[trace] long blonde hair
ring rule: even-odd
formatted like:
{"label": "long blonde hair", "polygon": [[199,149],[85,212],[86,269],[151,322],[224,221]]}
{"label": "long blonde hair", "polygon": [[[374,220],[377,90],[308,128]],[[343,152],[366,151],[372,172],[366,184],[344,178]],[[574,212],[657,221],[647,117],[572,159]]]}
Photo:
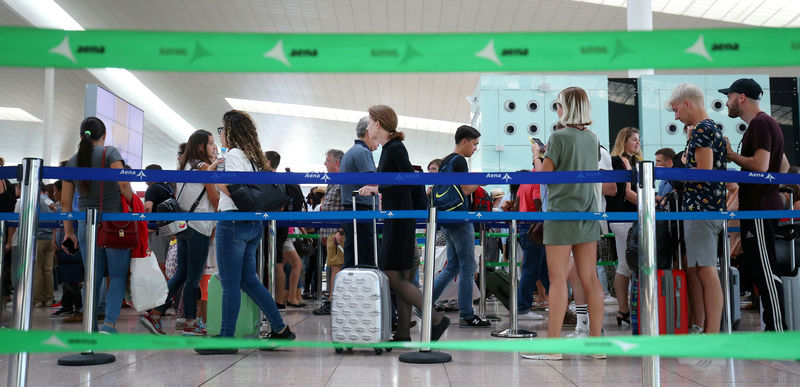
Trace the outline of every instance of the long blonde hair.
{"label": "long blonde hair", "polygon": [[256,127],[251,117],[245,112],[237,110],[231,110],[224,114],[223,119],[225,139],[229,149],[237,148],[243,151],[250,162],[252,162],[260,171],[270,171],[269,164],[261,148]]}
{"label": "long blonde hair", "polygon": [[[615,141],[614,145],[612,149],[611,156],[622,156],[625,152],[625,145],[628,140],[635,134],[639,134],[639,129],[632,127],[624,127],[618,134]],[[643,155],[641,145],[638,154],[633,154],[637,161],[643,160]]]}

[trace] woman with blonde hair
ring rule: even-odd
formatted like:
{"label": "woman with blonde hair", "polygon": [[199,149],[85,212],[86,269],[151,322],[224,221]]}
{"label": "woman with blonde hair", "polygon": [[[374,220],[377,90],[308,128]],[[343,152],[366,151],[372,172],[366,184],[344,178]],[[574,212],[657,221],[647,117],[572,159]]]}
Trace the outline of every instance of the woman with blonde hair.
{"label": "woman with blonde hair", "polygon": [[[577,273],[583,287],[588,304],[590,336],[600,337],[604,310],[603,291],[596,271],[597,243],[601,235],[600,221],[581,220],[559,221],[545,219],[543,240],[545,245],[550,284],[549,293],[549,303],[548,338],[559,338],[568,302],[567,281],[571,252],[574,258]],[[559,93],[557,101],[557,111],[560,121],[566,127],[551,134],[543,160],[539,158],[541,150],[537,144],[531,144],[536,171],[597,171],[601,154],[598,138],[588,127],[591,123],[589,97],[583,89],[570,86]],[[548,184],[547,212],[594,212],[598,209],[594,183],[578,183],[574,184]],[[562,354],[522,354],[523,358],[537,360],[562,360]],[[604,359],[606,355],[593,355],[599,359]]]}
{"label": "woman with blonde hair", "polygon": [[[614,281],[615,293],[617,297],[618,309],[616,319],[619,327],[624,322],[630,325],[630,315],[628,295],[628,286],[632,272],[627,263],[625,256],[627,236],[633,222],[609,222],[610,231],[614,233],[618,259],[618,265]],[[643,160],[638,129],[631,127],[624,127],[618,134],[611,152],[612,160],[612,166],[614,170],[631,170],[636,163]],[[637,212],[637,186],[628,182],[623,183],[617,183],[617,194],[613,196],[606,196],[607,212]]]}

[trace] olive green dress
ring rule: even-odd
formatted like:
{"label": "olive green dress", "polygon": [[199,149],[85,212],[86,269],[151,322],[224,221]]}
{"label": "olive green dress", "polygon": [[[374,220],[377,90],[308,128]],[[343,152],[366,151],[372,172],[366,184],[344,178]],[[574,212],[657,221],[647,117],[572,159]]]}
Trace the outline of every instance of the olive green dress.
{"label": "olive green dress", "polygon": [[[550,137],[545,156],[553,161],[555,171],[597,171],[600,157],[600,149],[598,140],[596,135],[588,129],[583,130],[567,127],[553,133]],[[594,183],[580,183],[576,182],[571,184],[547,184],[547,212],[597,212],[597,201]],[[585,220],[571,221],[544,220],[543,239],[545,245],[571,245],[600,240],[601,235],[601,229],[599,221],[589,221]]]}

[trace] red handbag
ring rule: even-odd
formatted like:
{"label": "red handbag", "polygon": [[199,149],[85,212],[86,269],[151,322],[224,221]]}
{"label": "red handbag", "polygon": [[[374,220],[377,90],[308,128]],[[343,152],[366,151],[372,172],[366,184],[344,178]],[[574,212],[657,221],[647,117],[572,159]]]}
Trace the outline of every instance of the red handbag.
{"label": "red handbag", "polygon": [[[97,246],[102,248],[125,249],[132,249],[139,244],[138,235],[138,228],[135,221],[103,221],[98,225],[97,242]],[[99,211],[102,217],[103,199],[103,187],[105,182],[101,181],[100,200],[100,207]],[[107,147],[104,147],[102,158],[102,167],[105,168],[106,156]]]}

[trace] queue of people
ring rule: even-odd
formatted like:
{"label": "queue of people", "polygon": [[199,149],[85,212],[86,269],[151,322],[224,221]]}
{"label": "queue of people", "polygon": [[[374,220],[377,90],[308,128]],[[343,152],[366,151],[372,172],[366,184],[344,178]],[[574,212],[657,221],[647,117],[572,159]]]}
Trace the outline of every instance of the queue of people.
{"label": "queue of people", "polygon": [[[287,228],[278,232],[276,249],[281,261],[276,274],[276,295],[271,294],[256,273],[256,252],[265,234],[261,221],[188,221],[187,230],[172,236],[155,227],[145,239],[163,264],[175,238],[175,273],[169,277],[167,299],[140,318],[140,323],[153,334],[166,334],[161,317],[182,299],[183,335],[206,336],[207,307],[221,308],[220,337],[234,337],[243,291],[265,315],[271,329],[263,335],[264,340],[296,338],[281,316],[281,308],[303,306],[300,279],[304,266]],[[570,288],[575,301],[576,329],[571,337],[602,336],[605,304],[613,303],[608,294],[614,289],[618,310],[615,317],[618,326],[631,324],[629,289],[633,273],[624,256],[631,222],[569,221],[548,220],[538,225],[521,225],[522,270],[517,295],[520,320],[542,320],[547,307],[547,337],[559,337],[569,312]],[[667,147],[656,152],[657,167],[725,170],[731,161],[747,172],[785,172],[789,167],[783,152],[783,136],[775,120],[758,109],[761,87],[751,79],[739,79],[725,93],[730,117],[741,117],[749,126],[736,152],[705,110],[703,90],[688,83],[676,87],[667,105],[686,126],[687,145],[679,155]],[[354,267],[356,250],[361,266],[378,267],[389,279],[395,314],[394,341],[411,341],[412,309],[422,310],[414,219],[385,219],[376,257],[373,250],[375,235],[370,224],[343,223],[341,227],[318,230],[330,273],[328,290],[332,288],[340,270]],[[546,147],[532,141],[532,173],[553,171],[632,170],[643,158],[639,130],[628,126],[619,131],[610,153],[601,145],[592,131],[591,104],[585,90],[572,86],[559,92],[556,104],[560,128],[552,133]],[[263,151],[253,119],[247,113],[234,110],[225,113],[216,135],[201,129],[192,134],[179,154],[178,169],[188,171],[277,171],[281,155]],[[626,183],[524,184],[514,188],[506,201],[503,189],[492,190],[490,197],[492,211],[603,212],[637,212],[637,184]],[[387,105],[374,105],[356,126],[353,146],[346,151],[332,149],[325,153],[325,168],[329,173],[414,172],[395,111]],[[686,262],[693,333],[719,333],[722,309],[722,290],[717,271],[718,255],[713,253],[724,238],[722,221],[683,221],[685,252],[677,256]],[[741,220],[741,263],[759,291],[765,330],[784,330],[783,293],[777,276],[774,246],[776,220]],[[676,191],[683,211],[727,211],[737,201],[739,210],[777,210],[786,207],[776,185],[725,186],[722,182],[660,182],[658,201]],[[477,271],[472,224],[466,223],[441,224],[448,261],[432,285],[435,300],[457,276],[459,327],[480,328],[492,325],[473,312],[473,284]],[[308,198],[314,211],[372,210],[374,205],[384,210],[426,209],[431,201],[423,186],[332,184]],[[180,209],[190,212],[238,212],[228,184],[150,183],[142,207],[145,212],[158,212],[163,203],[175,198]],[[69,211],[100,207],[102,212],[122,212],[124,206],[136,209],[138,199],[128,182],[57,181],[58,197],[51,210]],[[116,323],[124,300],[132,250],[107,246],[96,246],[95,294],[105,293],[104,323],[94,330],[104,333],[117,333]],[[104,144],[106,129],[102,121],[89,116],[80,125],[78,152],[64,164],[69,167],[126,168],[120,151]],[[453,152],[428,163],[427,172],[469,172],[468,158],[476,151],[482,134],[466,124],[455,131]],[[68,221],[54,234],[41,229],[42,256],[86,246],[86,223]],[[618,262],[611,290],[598,278],[598,240],[606,232],[614,233]],[[75,318],[81,311],[79,288],[73,279],[57,316]],[[206,305],[210,266],[217,269],[222,288],[221,305]],[[437,341],[451,325],[447,315],[433,310],[431,337]],[[9,207],[13,186],[5,180],[0,185],[0,206]],[[469,209],[469,198],[479,185],[456,185],[464,200],[462,211]],[[538,360],[561,360],[561,354],[523,353],[522,358]],[[52,291],[37,290],[36,305],[53,304]],[[331,315],[332,291],[313,315]],[[236,353],[230,349],[198,349],[201,354]],[[293,211],[304,211],[306,206],[294,199]],[[383,148],[377,164],[372,155],[379,146]],[[217,143],[228,150],[223,156],[217,153]],[[42,273],[52,267],[42,259]],[[42,210],[51,208],[42,195]],[[48,283],[44,273],[36,283]],[[107,289],[101,287],[107,273]],[[16,238],[8,238],[9,249]]]}

